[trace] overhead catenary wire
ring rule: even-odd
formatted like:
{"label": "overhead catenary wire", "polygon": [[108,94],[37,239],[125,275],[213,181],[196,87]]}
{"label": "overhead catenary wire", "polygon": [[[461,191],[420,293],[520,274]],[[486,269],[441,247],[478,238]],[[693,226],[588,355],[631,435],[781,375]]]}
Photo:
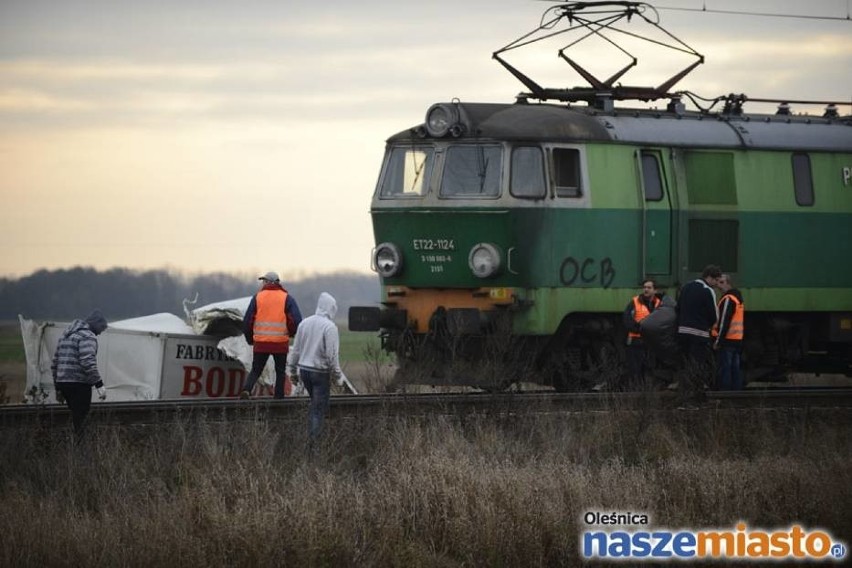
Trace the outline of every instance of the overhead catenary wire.
{"label": "overhead catenary wire", "polygon": [[[708,8],[706,0],[702,4],[702,8],[692,8],[665,6],[656,6],[656,10],[693,12],[762,17],[772,17],[794,19],[843,21],[852,22],[852,12],[850,12],[850,0],[847,0],[847,13],[845,17],[839,16],[820,16],[800,14],[792,14],[746,11],[728,10]],[[852,105],[852,98],[849,102],[843,101],[794,101],[781,99],[759,98],[748,97],[753,102],[786,102],[792,104],[816,104],[839,105]],[[706,99],[688,91],[681,93],[689,98],[701,110],[707,111],[710,109],[702,109],[695,99],[701,99],[712,103],[709,108],[711,108],[718,102],[727,97],[718,97],[714,99]]]}
{"label": "overhead catenary wire", "polygon": [[798,14],[792,14],[728,10],[707,8],[705,1],[702,8],[694,8],[663,6],[656,6],[657,10],[679,11],[692,12],[714,13],[732,15],[764,17],[773,17],[799,19],[846,21],[852,22],[852,17],[850,16],[849,1],[847,0],[847,14],[845,17],[839,16],[822,16]]}
{"label": "overhead catenary wire", "polygon": [[[585,29],[587,33],[563,46],[558,53],[596,89],[618,91],[617,97],[647,100],[655,98],[686,97],[702,112],[707,113],[717,104],[723,101],[738,113],[745,101],[765,103],[772,102],[791,104],[823,104],[831,106],[850,105],[845,101],[823,101],[779,99],[730,94],[708,99],[690,91],[668,92],[670,88],[698,65],[704,62],[704,57],[660,25],[660,9],[748,16],[851,21],[849,7],[851,0],[847,0],[847,17],[841,17],[747,11],[709,9],[705,0],[701,9],[653,5],[644,1],[608,0],[563,2],[556,0],[556,4],[545,10],[537,28],[523,35],[492,54],[494,58],[527,87],[534,98],[573,101],[583,100],[592,101],[588,89],[546,89],[499,57],[502,53],[565,34]],[[655,89],[650,88],[614,86],[614,81],[636,64],[636,57],[627,51],[604,32],[615,32],[698,57],[697,61]],[[633,64],[626,67],[605,82],[599,80],[564,54],[565,51],[591,36],[595,36],[611,44],[633,59]],[[632,32],[615,25],[625,19],[629,23],[634,15],[667,37],[672,43]],[[837,115],[835,108],[826,108],[827,116]],[[558,24],[564,21],[568,24],[564,29],[557,29]],[[699,101],[710,103],[708,107],[703,107]]]}

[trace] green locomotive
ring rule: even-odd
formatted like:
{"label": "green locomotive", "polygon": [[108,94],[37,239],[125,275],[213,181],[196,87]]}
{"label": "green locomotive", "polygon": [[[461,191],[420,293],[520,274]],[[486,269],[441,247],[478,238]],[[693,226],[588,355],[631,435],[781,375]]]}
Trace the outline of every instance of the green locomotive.
{"label": "green locomotive", "polygon": [[792,115],[783,103],[775,115],[744,113],[742,97],[729,97],[722,112],[687,111],[679,94],[655,93],[669,100],[665,110],[618,108],[612,99],[629,98],[615,89],[544,90],[510,67],[532,91],[511,104],[448,102],[430,106],[423,123],[389,138],[371,209],[375,240],[372,265],[382,279],[382,306],[351,309],[350,329],[380,331],[384,348],[398,355],[401,372],[428,380],[486,384],[493,378],[551,383],[559,389],[586,388],[590,379],[618,361],[625,336],[620,313],[647,276],[674,296],[678,286],[696,277],[706,264],[716,264],[732,275],[745,298],[747,310],[745,360],[752,373],[816,366],[850,374],[852,365],[852,116],[840,116],[833,104],[820,116]]}

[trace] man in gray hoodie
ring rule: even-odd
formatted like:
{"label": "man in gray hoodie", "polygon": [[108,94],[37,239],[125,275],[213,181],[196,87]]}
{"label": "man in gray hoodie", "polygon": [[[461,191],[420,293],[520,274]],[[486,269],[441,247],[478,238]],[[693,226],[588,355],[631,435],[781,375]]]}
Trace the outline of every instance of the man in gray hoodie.
{"label": "man in gray hoodie", "polygon": [[320,435],[324,419],[329,403],[331,378],[341,385],[345,378],[339,362],[339,333],[334,321],[337,310],[336,300],[329,294],[323,291],[319,297],[315,314],[303,320],[299,326],[295,343],[289,351],[287,362],[287,374],[294,384],[298,384],[297,372],[311,399],[308,418],[308,429],[310,444],[314,446]]}
{"label": "man in gray hoodie", "polygon": [[97,367],[98,336],[109,326],[100,310],[95,310],[83,320],[78,319],[73,322],[60,338],[53,358],[51,368],[57,399],[61,403],[64,399],[71,412],[75,433],[78,440],[82,438],[86,417],[90,409],[92,387],[96,387],[100,401],[106,399],[106,392]]}

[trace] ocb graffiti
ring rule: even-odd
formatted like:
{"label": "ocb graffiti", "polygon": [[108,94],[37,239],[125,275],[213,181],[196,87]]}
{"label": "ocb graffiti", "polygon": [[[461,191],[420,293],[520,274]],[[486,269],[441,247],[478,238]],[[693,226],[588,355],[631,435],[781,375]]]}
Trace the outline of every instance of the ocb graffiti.
{"label": "ocb graffiti", "polygon": [[598,281],[603,288],[608,288],[612,283],[615,277],[616,272],[612,260],[608,257],[598,261],[592,258],[586,258],[580,261],[572,257],[567,257],[563,261],[560,267],[560,280],[564,286],[573,286],[579,279],[579,283],[588,284]]}

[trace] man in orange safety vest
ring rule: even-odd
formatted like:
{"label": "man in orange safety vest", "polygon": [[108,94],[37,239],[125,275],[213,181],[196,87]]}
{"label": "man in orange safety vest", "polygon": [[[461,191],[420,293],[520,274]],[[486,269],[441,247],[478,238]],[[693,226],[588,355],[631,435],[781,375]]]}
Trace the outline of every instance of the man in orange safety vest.
{"label": "man in orange safety vest", "polygon": [[259,292],[253,297],[243,319],[243,329],[246,340],[253,348],[253,357],[252,368],[240,393],[241,400],[251,398],[252,391],[270,356],[274,358],[276,375],[274,391],[274,398],[283,398],[287,356],[289,349],[290,338],[295,335],[302,318],[296,301],[281,285],[277,273],[269,272],[259,278],[261,285]]}
{"label": "man in orange safety vest", "polygon": [[645,279],[642,284],[642,293],[632,298],[625,308],[623,318],[624,324],[628,331],[627,344],[627,362],[631,381],[637,381],[636,386],[640,386],[644,383],[645,373],[650,367],[650,355],[641,334],[640,322],[651,314],[660,304],[661,300],[656,294],[656,282],[652,279]]}
{"label": "man in orange safety vest", "polygon": [[744,384],[741,369],[741,357],[744,334],[744,303],[740,291],[734,288],[729,274],[723,274],[717,281],[717,286],[723,295],[718,304],[719,319],[712,329],[713,347],[717,355],[717,389],[722,390],[740,390],[744,388]]}

